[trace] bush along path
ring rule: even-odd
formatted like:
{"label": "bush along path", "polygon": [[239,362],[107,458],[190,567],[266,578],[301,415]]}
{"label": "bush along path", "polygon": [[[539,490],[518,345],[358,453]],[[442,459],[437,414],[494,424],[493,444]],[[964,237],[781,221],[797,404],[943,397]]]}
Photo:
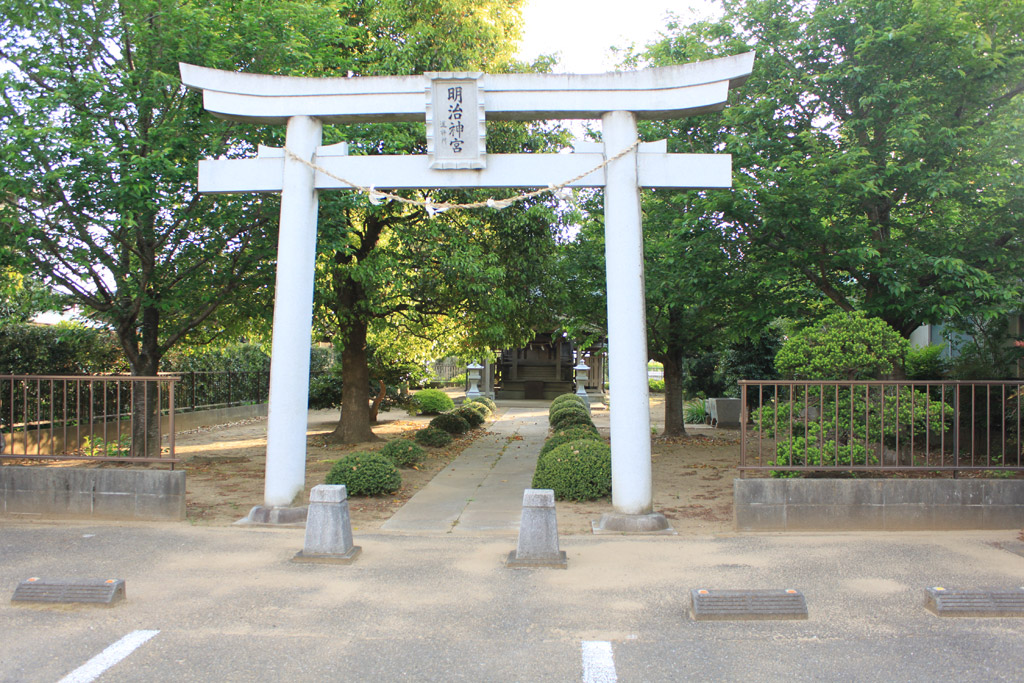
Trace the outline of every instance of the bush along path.
{"label": "bush along path", "polygon": [[531,487],[539,489],[553,489],[556,500],[586,501],[598,499],[609,495],[611,491],[611,453],[609,445],[600,437],[584,401],[574,394],[566,394],[555,398],[549,410],[549,421],[552,433],[541,449]]}
{"label": "bush along path", "polygon": [[467,534],[517,534],[521,514],[523,490],[530,488],[538,455],[548,430],[548,406],[539,403],[537,407],[510,407],[498,413],[485,426],[488,432],[476,440],[388,520],[380,527],[386,531]]}

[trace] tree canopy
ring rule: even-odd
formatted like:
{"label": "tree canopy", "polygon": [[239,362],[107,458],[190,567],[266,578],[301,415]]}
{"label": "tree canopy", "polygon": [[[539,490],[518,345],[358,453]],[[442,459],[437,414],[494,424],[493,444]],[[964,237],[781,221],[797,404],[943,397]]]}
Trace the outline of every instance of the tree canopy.
{"label": "tree canopy", "polygon": [[[453,211],[432,215],[418,207],[395,203],[375,204],[353,193],[322,194],[318,235],[317,332],[342,349],[343,412],[332,438],[349,443],[373,439],[367,390],[372,376],[379,378],[387,365],[419,363],[453,353],[478,354],[495,345],[526,342],[532,322],[551,315],[542,294],[549,279],[560,218],[544,200],[534,199],[504,210]],[[466,3],[447,1],[420,5],[396,4],[388,14],[398,31],[411,33],[400,54],[386,40],[380,44],[380,59],[372,62],[372,74],[400,74],[442,70],[498,72],[528,68],[510,61],[519,29],[520,0]],[[325,138],[348,141],[352,154],[389,154],[424,153],[427,145],[423,125],[375,124],[355,126],[337,126],[325,131]],[[551,146],[549,135],[523,124],[491,122],[487,129],[489,153],[537,150]],[[413,198],[457,201],[483,198],[491,193],[421,191],[407,193]],[[423,38],[419,31],[436,29],[438,11],[444,18],[444,39]]]}
{"label": "tree canopy", "polygon": [[969,312],[992,318],[1021,305],[1024,235],[1021,231],[1024,135],[1024,2],[999,0],[729,0],[722,19],[690,25],[670,24],[667,37],[643,55],[652,64],[680,63],[753,49],[759,52],[752,77],[722,113],[697,120],[734,157],[734,193],[709,193],[704,210],[750,238],[749,254],[798,273],[844,311],[861,310],[885,320],[905,336],[920,324],[946,322]]}
{"label": "tree canopy", "polygon": [[0,225],[18,240],[38,277],[63,291],[83,313],[114,328],[134,374],[153,375],[167,350],[198,330],[214,335],[253,312],[270,272],[268,257],[276,222],[275,202],[243,197],[201,197],[196,190],[197,163],[200,158],[239,153],[251,148],[258,134],[204,113],[200,95],[182,89],[177,73],[179,60],[215,67],[276,73],[344,68],[344,48],[361,34],[342,22],[344,2],[157,2],[149,0],[60,0],[44,3],[4,0],[0,3],[0,57],[9,67],[0,74],[0,211]]}

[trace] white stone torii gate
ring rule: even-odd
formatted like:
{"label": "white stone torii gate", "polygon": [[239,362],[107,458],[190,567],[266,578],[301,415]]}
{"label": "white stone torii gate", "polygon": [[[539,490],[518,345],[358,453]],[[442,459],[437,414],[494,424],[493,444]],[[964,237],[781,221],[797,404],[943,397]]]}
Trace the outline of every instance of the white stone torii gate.
{"label": "white stone torii gate", "polygon": [[[287,125],[286,150],[261,147],[255,159],[200,161],[199,190],[204,193],[281,192],[281,211],[273,331],[264,506],[250,515],[261,520],[283,519],[305,486],[306,425],[318,193],[319,189],[537,187],[557,186],[592,169],[569,187],[605,187],[606,263],[607,271],[613,513],[604,516],[596,529],[612,531],[656,531],[668,528],[664,516],[653,512],[648,394],[643,250],[639,187],[731,188],[731,156],[724,154],[666,154],[665,142],[638,144],[636,120],[677,118],[724,109],[729,90],[749,77],[755,56],[751,53],[685,65],[592,75],[443,73],[396,77],[309,78],[237,73],[179,64],[183,85],[203,92],[205,108],[222,119]],[[603,143],[579,144],[571,154],[486,154],[485,120],[599,119],[603,122]],[[348,156],[346,144],[321,146],[322,123],[427,121],[428,155]]]}

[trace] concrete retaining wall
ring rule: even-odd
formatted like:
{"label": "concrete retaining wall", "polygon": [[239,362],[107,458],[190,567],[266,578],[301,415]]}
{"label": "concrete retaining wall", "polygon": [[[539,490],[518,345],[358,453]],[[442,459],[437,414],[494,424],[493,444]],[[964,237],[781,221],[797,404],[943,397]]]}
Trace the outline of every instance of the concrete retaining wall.
{"label": "concrete retaining wall", "polygon": [[735,479],[734,484],[735,527],[739,531],[914,530],[1017,529],[1024,527],[1024,480],[972,479]]}
{"label": "concrete retaining wall", "polygon": [[[251,418],[268,416],[268,403],[252,404],[182,413],[175,412],[175,432],[178,433],[202,427],[228,423]],[[162,434],[166,434],[169,429],[169,419],[164,415],[161,426]]]}
{"label": "concrete retaining wall", "polygon": [[85,469],[6,466],[0,468],[0,514],[127,520],[185,520],[185,471],[163,470]]}

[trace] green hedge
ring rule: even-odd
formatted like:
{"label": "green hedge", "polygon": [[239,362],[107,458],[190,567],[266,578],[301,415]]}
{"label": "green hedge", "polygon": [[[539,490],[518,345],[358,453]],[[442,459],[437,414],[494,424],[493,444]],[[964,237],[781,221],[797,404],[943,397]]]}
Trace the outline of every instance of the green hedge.
{"label": "green hedge", "polygon": [[465,419],[471,428],[480,427],[485,421],[484,416],[479,412],[467,406],[466,406],[455,409],[453,413]]}
{"label": "green hedge", "polygon": [[485,404],[477,402],[464,402],[461,407],[472,410],[480,414],[485,419],[491,416],[492,412]]}
{"label": "green hedge", "polygon": [[458,435],[466,433],[471,427],[467,420],[461,416],[454,413],[442,413],[429,422],[429,426],[440,429],[453,435]]}
{"label": "green hedge", "polygon": [[61,323],[55,326],[46,327],[22,323],[0,323],[0,374],[69,375],[100,373],[120,374],[128,372],[128,367],[115,336],[111,333],[88,328],[75,323]]}
{"label": "green hedge", "polygon": [[603,443],[603,439],[597,434],[584,429],[567,429],[566,431],[555,433],[544,442],[540,454],[543,455],[557,447],[569,442],[586,440],[599,441]]}
{"label": "green hedge", "polygon": [[446,431],[433,427],[427,427],[416,432],[415,437],[415,441],[420,444],[425,446],[437,448],[443,447],[449,445],[453,440],[453,436]]}
{"label": "green hedge", "polygon": [[415,393],[412,398],[414,404],[418,409],[420,413],[430,415],[444,413],[454,408],[454,404],[451,398],[444,392],[438,389],[424,389]]}
{"label": "green hedge", "polygon": [[581,440],[567,443],[553,449],[538,458],[532,484],[533,489],[553,489],[556,499],[577,501],[592,500],[606,496],[611,492],[611,454],[610,447],[602,442],[590,440]]}
{"label": "green hedge", "polygon": [[582,431],[588,432],[595,435],[599,434],[598,430],[589,417],[587,422],[573,423],[564,424],[561,426],[553,430],[553,434],[558,434],[567,432]]}
{"label": "green hedge", "polygon": [[392,461],[380,453],[362,452],[353,452],[337,461],[327,475],[325,483],[335,485],[345,485],[348,496],[373,495],[396,492],[401,486],[401,476]]}
{"label": "green hedge", "polygon": [[426,453],[423,448],[414,441],[406,439],[396,439],[388,442],[377,452],[391,460],[397,467],[411,467],[421,462],[426,457]]}
{"label": "green hedge", "polygon": [[567,405],[577,405],[586,408],[587,406],[581,397],[571,393],[557,396],[550,405],[549,410],[549,417],[555,413],[559,409]]}
{"label": "green hedge", "polygon": [[565,427],[579,425],[593,425],[592,420],[589,414],[584,410],[581,411],[568,409],[561,409],[549,420],[551,428],[557,431]]}
{"label": "green hedge", "polygon": [[466,402],[473,403],[479,403],[486,406],[492,413],[497,409],[496,403],[492,400],[486,397],[481,396],[479,397],[471,398],[466,400]]}
{"label": "green hedge", "polygon": [[[220,346],[180,346],[169,352],[162,362],[162,369],[178,372],[268,372],[270,367],[270,357],[267,349],[260,345],[254,344],[239,343]],[[311,365],[311,374],[323,370],[321,360],[326,350],[314,347],[310,349]]]}

